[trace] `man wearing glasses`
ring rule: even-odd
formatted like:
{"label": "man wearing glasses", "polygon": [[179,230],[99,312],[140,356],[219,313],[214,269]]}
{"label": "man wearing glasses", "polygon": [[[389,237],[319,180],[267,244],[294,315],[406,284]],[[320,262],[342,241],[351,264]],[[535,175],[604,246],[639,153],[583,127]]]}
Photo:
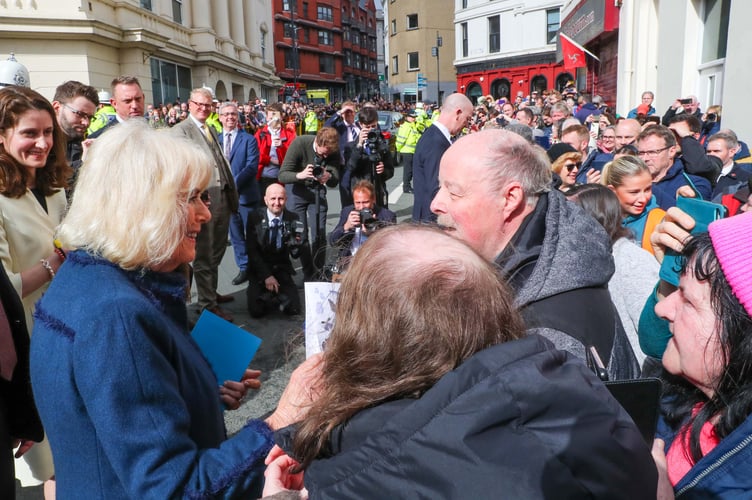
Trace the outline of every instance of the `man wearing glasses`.
{"label": "man wearing glasses", "polygon": [[66,150],[66,157],[74,171],[70,184],[74,186],[78,171],[90,142],[83,139],[99,103],[98,95],[96,89],[80,82],[71,80],[63,83],[56,88],[52,104],[56,112],[56,117],[67,139]]}
{"label": "man wearing glasses", "polygon": [[212,216],[210,221],[203,226],[197,237],[196,244],[196,255],[193,265],[198,297],[198,305],[201,310],[205,309],[231,322],[233,318],[229,312],[219,307],[218,303],[233,301],[233,296],[221,295],[217,293],[218,277],[218,269],[225,252],[231,214],[237,212],[239,208],[238,194],[230,166],[224,154],[215,130],[205,122],[213,110],[213,96],[208,88],[196,88],[191,93],[188,103],[189,117],[173,127],[176,132],[184,135],[202,147],[212,157],[214,165],[208,191],[211,200],[210,211]]}
{"label": "man wearing glasses", "polygon": [[676,205],[677,190],[683,186],[690,186],[702,199],[707,200],[711,199],[712,189],[710,183],[707,179],[686,173],[682,162],[677,156],[677,147],[675,135],[668,127],[656,125],[648,128],[639,134],[636,141],[639,156],[647,165],[653,178],[653,192],[660,207],[665,210]]}
{"label": "man wearing glasses", "polygon": [[121,76],[114,79],[111,83],[111,92],[112,96],[110,100],[111,105],[115,108],[116,114],[110,118],[107,124],[95,132],[90,134],[89,138],[94,139],[102,134],[111,127],[132,118],[144,118],[145,99],[143,91],[137,78],[132,76]]}

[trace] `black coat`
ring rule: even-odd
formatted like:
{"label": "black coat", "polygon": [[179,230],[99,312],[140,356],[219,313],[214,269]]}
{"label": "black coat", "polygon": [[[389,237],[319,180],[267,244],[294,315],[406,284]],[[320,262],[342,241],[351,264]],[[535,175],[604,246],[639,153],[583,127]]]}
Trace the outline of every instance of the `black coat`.
{"label": "black coat", "polygon": [[483,350],[443,377],[419,399],[391,401],[359,412],[333,435],[333,458],[315,460],[305,472],[305,484],[312,498],[357,498],[580,499],[584,498],[639,499],[655,497],[657,474],[649,449],[631,420],[607,390],[579,359],[556,349],[544,338],[532,335],[517,341],[505,343]]}
{"label": "black coat", "polygon": [[[264,205],[250,213],[246,228],[246,249],[248,257],[248,263],[247,270],[250,274],[249,279],[261,282],[277,271],[283,271],[291,275],[295,274],[290,258],[291,248],[286,242],[284,234],[282,239],[283,243],[280,249],[275,248],[270,242],[270,223],[267,216],[267,209]],[[291,223],[299,220],[298,214],[285,209],[282,215],[283,224],[287,223],[288,229]]]}

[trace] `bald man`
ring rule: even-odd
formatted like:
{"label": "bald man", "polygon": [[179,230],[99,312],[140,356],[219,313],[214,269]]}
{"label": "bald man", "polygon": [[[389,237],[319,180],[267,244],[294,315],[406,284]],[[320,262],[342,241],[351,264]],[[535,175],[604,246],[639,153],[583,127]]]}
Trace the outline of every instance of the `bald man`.
{"label": "bald man", "polygon": [[429,127],[425,131],[418,141],[413,159],[413,178],[414,200],[412,219],[416,221],[434,221],[435,217],[431,212],[430,207],[431,201],[438,190],[438,179],[439,165],[443,154],[449,147],[452,141],[468,124],[473,115],[474,109],[472,103],[464,94],[454,93],[446,97],[438,119]]}
{"label": "bald man", "polygon": [[635,119],[622,119],[617,124],[615,130],[615,151],[626,145],[633,145],[642,128],[639,122]]}
{"label": "bald man", "polygon": [[[247,298],[249,313],[254,318],[262,317],[275,308],[281,309],[284,314],[291,315],[300,314],[301,310],[299,294],[292,277],[295,273],[290,257],[297,258],[303,242],[302,225],[297,214],[285,209],[287,197],[285,187],[277,182],[267,187],[264,198],[265,207],[257,209],[249,215],[246,231],[246,247],[248,258],[247,272],[249,280],[247,291]],[[296,228],[300,228],[301,232],[296,232]]]}
{"label": "bald man", "polygon": [[515,302],[526,320],[530,331],[542,334],[559,347],[584,359],[587,347],[595,347],[613,379],[631,378],[639,374],[639,367],[608,292],[607,284],[614,271],[610,240],[604,229],[576,205],[568,202],[558,190],[551,190],[550,164],[543,150],[530,144],[518,135],[499,129],[490,129],[465,136],[452,145],[442,157],[439,174],[439,189],[430,207],[438,217],[439,225],[468,244],[488,260],[495,262],[515,293]]}

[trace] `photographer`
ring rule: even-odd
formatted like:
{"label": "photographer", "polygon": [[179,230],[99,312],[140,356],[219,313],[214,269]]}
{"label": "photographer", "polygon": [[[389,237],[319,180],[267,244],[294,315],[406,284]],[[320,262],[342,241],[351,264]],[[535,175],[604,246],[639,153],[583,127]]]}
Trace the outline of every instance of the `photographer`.
{"label": "photographer", "polygon": [[[339,136],[334,128],[322,127],[315,136],[305,135],[297,137],[290,146],[286,154],[279,173],[279,181],[286,184],[287,193],[290,204],[289,209],[298,215],[304,226],[303,243],[312,242],[310,255],[306,250],[301,253],[301,261],[306,282],[317,278],[325,262],[326,246],[325,232],[327,208],[326,186],[335,187],[339,179],[339,167],[340,157],[338,149]],[[313,236],[309,240],[309,230]]]}
{"label": "photographer", "polygon": [[378,111],[372,107],[364,107],[358,114],[360,132],[357,140],[350,142],[347,147],[349,151],[345,156],[347,160],[345,171],[342,178],[342,187],[346,193],[346,197],[343,192],[343,205],[353,204],[353,187],[361,180],[368,180],[374,185],[376,198],[378,205],[386,207],[388,203],[388,194],[386,188],[386,181],[394,175],[394,166],[388,143],[383,137],[378,127]]}
{"label": "photographer", "polygon": [[338,257],[348,257],[353,255],[364,241],[376,230],[384,225],[396,223],[396,213],[377,205],[374,190],[373,184],[366,180],[361,180],[353,188],[353,195],[354,203],[343,208],[337,225],[330,235],[329,240],[331,245],[339,248]]}
{"label": "photographer", "polygon": [[247,301],[249,313],[254,318],[261,317],[273,307],[280,307],[283,313],[289,315],[299,314],[301,310],[298,292],[292,277],[295,273],[290,258],[297,258],[304,249],[303,234],[303,226],[296,214],[285,209],[286,195],[284,185],[272,184],[267,188],[264,198],[265,207],[256,210],[250,214],[246,231],[246,248],[249,259],[248,266],[249,284],[247,290]]}

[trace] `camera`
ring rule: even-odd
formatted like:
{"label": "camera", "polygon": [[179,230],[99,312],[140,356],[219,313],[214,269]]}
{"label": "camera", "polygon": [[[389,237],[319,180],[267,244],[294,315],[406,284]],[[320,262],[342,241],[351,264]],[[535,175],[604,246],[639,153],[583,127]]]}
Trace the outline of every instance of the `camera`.
{"label": "camera", "polygon": [[690,98],[686,98],[688,99],[679,99],[679,103],[683,105],[693,104],[692,103],[692,99]]}
{"label": "camera", "polygon": [[368,231],[372,231],[376,228],[378,221],[375,216],[371,209],[364,209],[359,211],[361,226],[365,227]]}
{"label": "camera", "polygon": [[716,122],[717,120],[717,114],[715,113],[708,113],[706,116],[706,121],[709,122]]}
{"label": "camera", "polygon": [[314,159],[314,164],[312,173],[316,180],[320,180],[324,177],[326,162],[325,164],[325,159],[317,155],[316,155]]}
{"label": "camera", "polygon": [[300,246],[303,242],[304,236],[304,226],[301,220],[295,220],[293,221],[285,221],[283,227],[283,238],[287,246],[295,248]]}
{"label": "camera", "polygon": [[367,135],[364,145],[364,150],[370,162],[377,163],[382,160],[382,155],[388,154],[388,145],[379,130],[370,130]]}

